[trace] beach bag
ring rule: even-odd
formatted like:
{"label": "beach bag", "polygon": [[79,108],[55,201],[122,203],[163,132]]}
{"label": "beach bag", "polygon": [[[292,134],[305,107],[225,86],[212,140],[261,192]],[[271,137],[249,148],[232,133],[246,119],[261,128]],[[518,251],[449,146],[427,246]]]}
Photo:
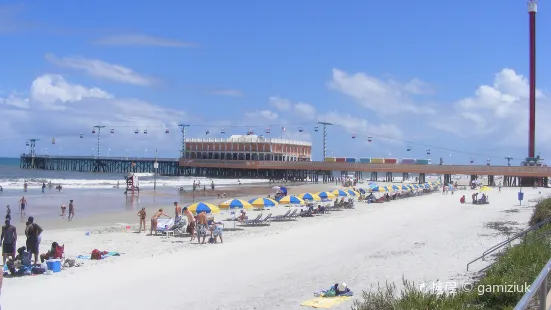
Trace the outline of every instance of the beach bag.
{"label": "beach bag", "polygon": [[21,263],[24,267],[25,266],[31,265],[32,258],[32,254],[30,252],[24,251],[26,252],[22,252],[21,259]]}
{"label": "beach bag", "polygon": [[99,250],[95,249],[94,249],[91,254],[91,260],[101,260],[102,258],[101,252]]}

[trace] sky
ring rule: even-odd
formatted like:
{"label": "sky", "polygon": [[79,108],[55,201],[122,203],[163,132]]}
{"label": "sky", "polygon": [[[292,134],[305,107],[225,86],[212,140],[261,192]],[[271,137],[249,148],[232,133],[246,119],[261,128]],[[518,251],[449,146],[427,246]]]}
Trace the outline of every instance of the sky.
{"label": "sky", "polygon": [[[505,165],[507,155],[517,164],[528,155],[528,15],[526,1],[469,0],[449,2],[444,5],[434,1],[299,1],[167,1],[25,1],[13,2],[2,0],[0,7],[0,157],[17,157],[25,151],[25,140],[38,139],[37,152],[52,155],[90,155],[97,152],[97,136],[92,134],[93,125],[105,126],[101,136],[101,156],[151,156],[156,150],[159,157],[178,157],[181,135],[177,124],[189,124],[186,135],[191,138],[220,138],[249,131],[277,138],[312,141],[315,161],[322,158],[322,130],[314,131],[317,121],[331,122],[327,137],[327,156],[343,157],[429,158],[455,164],[482,164]],[[546,122],[551,118],[549,53],[551,33],[550,8],[543,2],[537,14],[537,113],[536,150],[544,159],[551,148],[551,133]]]}

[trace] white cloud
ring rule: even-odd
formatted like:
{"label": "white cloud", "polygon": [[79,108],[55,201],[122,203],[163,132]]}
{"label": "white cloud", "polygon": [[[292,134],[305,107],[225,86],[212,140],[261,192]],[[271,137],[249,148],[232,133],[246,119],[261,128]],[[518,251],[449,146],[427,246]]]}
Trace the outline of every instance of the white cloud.
{"label": "white cloud", "polygon": [[285,111],[289,110],[292,106],[292,104],[289,100],[281,98],[282,97],[276,96],[270,96],[269,99],[270,104],[274,106],[277,109],[281,111]]}
{"label": "white cloud", "polygon": [[259,118],[264,118],[264,119],[273,121],[277,119],[278,119],[279,115],[277,113],[270,110],[261,110],[259,111],[251,112],[247,112],[246,111],[245,116],[253,120]]}
{"label": "white cloud", "polygon": [[[452,106],[451,110],[443,111],[429,124],[434,127],[468,139],[476,137],[500,146],[523,147],[527,144],[528,130],[528,107],[529,87],[527,79],[513,70],[506,68],[496,74],[492,85],[481,85],[472,96],[459,100]],[[551,107],[549,97],[538,89],[536,95],[537,100],[536,125],[536,131],[537,145],[543,146],[543,144],[551,142],[551,136],[547,127],[547,122],[551,115]]]}
{"label": "white cloud", "polygon": [[120,65],[107,63],[101,60],[84,58],[82,57],[71,57],[59,58],[52,54],[46,54],[45,56],[46,60],[55,65],[61,67],[73,69],[82,71],[92,76],[117,82],[136,85],[147,86],[154,84],[155,80],[149,77],[139,74],[128,68]]}
{"label": "white cloud", "polygon": [[0,96],[0,105],[2,104],[23,109],[27,109],[30,107],[29,104],[29,100],[28,98],[24,98],[15,92],[10,94],[7,98],[1,98]]}
{"label": "white cloud", "polygon": [[316,108],[313,106],[309,104],[301,102],[300,102],[294,105],[295,112],[303,118],[308,119],[315,119],[316,117]]}
{"label": "white cloud", "polygon": [[349,114],[342,114],[333,112],[317,116],[320,121],[332,123],[333,124],[344,129],[349,135],[357,135],[357,141],[367,141],[368,136],[371,136],[382,143],[397,145],[402,144],[402,140],[404,139],[404,134],[400,128],[393,124],[374,124],[365,119],[355,117]]}
{"label": "white cloud", "polygon": [[169,47],[197,47],[197,44],[190,42],[185,42],[180,40],[165,38],[158,37],[142,34],[126,34],[124,35],[116,35],[102,38],[93,42],[95,44],[101,45],[124,46],[146,46]]}
{"label": "white cloud", "polygon": [[215,95],[225,96],[232,97],[241,97],[243,96],[243,92],[239,90],[229,89],[216,89],[218,90],[213,90],[209,92],[210,94]]}
{"label": "white cloud", "polygon": [[384,81],[368,75],[364,73],[356,73],[351,75],[339,69],[333,69],[333,74],[332,79],[328,84],[329,88],[352,98],[363,107],[374,111],[379,114],[395,114],[404,113],[431,114],[435,112],[431,107],[418,105],[410,96],[410,94],[421,94],[433,92],[428,84],[418,79],[414,79],[406,84],[401,84],[392,80]]}
{"label": "white cloud", "polygon": [[[20,144],[24,147],[25,140],[32,137],[41,139],[39,147],[54,149],[62,148],[74,155],[89,155],[91,149],[96,147],[95,136],[91,134],[92,127],[99,124],[115,129],[115,134],[109,134],[109,131],[102,135],[102,148],[106,151],[109,147],[113,150],[112,155],[122,156],[125,148],[129,148],[129,154],[135,156],[143,156],[144,147],[151,151],[157,148],[166,155],[177,156],[180,137],[176,126],[187,118],[184,112],[166,108],[137,99],[125,98],[118,98],[99,88],[91,88],[70,83],[60,76],[52,75],[44,75],[35,79],[31,85],[28,98],[20,97],[16,100],[23,100],[29,104],[29,109],[16,108],[12,105],[0,104],[1,123],[0,128],[5,135],[2,139],[2,143],[9,143],[15,147]],[[0,150],[0,156],[13,155],[14,148]],[[52,137],[56,137],[56,146],[51,146],[48,142]],[[171,128],[171,134],[165,134],[165,128]],[[139,136],[134,133],[135,129],[141,130]],[[148,129],[148,135],[143,134],[143,129]],[[5,102],[10,97],[1,99],[0,102]],[[79,134],[84,133],[84,139],[80,139]]]}

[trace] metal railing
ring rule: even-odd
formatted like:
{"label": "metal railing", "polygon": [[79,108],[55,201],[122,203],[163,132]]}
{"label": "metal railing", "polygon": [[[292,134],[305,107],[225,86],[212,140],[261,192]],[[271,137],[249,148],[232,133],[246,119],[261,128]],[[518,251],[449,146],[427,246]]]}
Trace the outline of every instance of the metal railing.
{"label": "metal railing", "polygon": [[528,308],[533,298],[538,291],[539,303],[538,310],[547,310],[551,308],[551,301],[549,297],[548,284],[548,277],[551,270],[551,258],[540,272],[540,273],[533,283],[531,284],[529,289],[515,307],[514,310],[524,310]]}
{"label": "metal railing", "polygon": [[[479,260],[483,259],[490,254],[502,248],[507,245],[509,245],[514,241],[521,238],[526,238],[527,234],[538,229],[547,224],[551,223],[551,217],[550,217],[522,231],[503,241],[484,251],[482,255],[473,260],[467,264],[467,271],[469,271],[469,266],[473,263]],[[489,268],[488,266],[479,271],[483,271]]]}

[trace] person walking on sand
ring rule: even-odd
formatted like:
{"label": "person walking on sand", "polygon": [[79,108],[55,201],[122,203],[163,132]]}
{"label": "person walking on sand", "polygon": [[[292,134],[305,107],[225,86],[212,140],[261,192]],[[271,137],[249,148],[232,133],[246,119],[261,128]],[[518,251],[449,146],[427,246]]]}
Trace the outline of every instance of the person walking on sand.
{"label": "person walking on sand", "polygon": [[164,214],[164,212],[162,208],[155,212],[151,219],[150,235],[153,235],[153,231],[155,231],[155,235],[157,235],[157,225],[159,217],[164,216],[170,218],[168,215]]}
{"label": "person walking on sand", "polygon": [[66,205],[62,204],[60,208],[61,208],[61,212],[60,217],[61,215],[64,219],[66,215]]}
{"label": "person walking on sand", "polygon": [[43,181],[42,188],[42,193],[45,193],[46,185]]}
{"label": "person walking on sand", "polygon": [[177,224],[181,221],[182,217],[182,208],[179,206],[178,202],[174,202],[175,210],[175,220],[174,224],[176,225]]}
{"label": "person walking on sand", "polygon": [[75,209],[73,200],[70,200],[69,207],[68,220],[70,221],[74,218],[75,214]]}
{"label": "person walking on sand", "polygon": [[21,215],[25,215],[25,209],[27,205],[27,201],[25,197],[26,196],[21,196],[23,197],[19,200],[20,206],[20,211]]}
{"label": "person walking on sand", "polygon": [[24,181],[24,192],[27,192],[28,186],[28,185],[26,181]]}
{"label": "person walking on sand", "polygon": [[190,242],[192,242],[194,240],[195,234],[195,230],[196,222],[194,217],[192,213],[188,209],[187,207],[184,207],[183,210],[184,215],[187,217],[188,223],[186,230],[191,236]]}
{"label": "person walking on sand", "polygon": [[7,205],[6,210],[5,220],[11,220],[11,210],[10,205]]}
{"label": "person walking on sand", "polygon": [[146,232],[146,222],[145,224],[146,216],[146,211],[144,207],[142,207],[142,208],[138,213],[137,215],[140,217],[140,227],[138,232],[141,232],[143,226],[143,231]]}
{"label": "person walking on sand", "polygon": [[43,230],[38,224],[34,223],[34,217],[30,216],[28,219],[27,226],[25,230],[25,234],[27,238],[26,243],[27,251],[34,255],[34,263],[36,264],[38,263],[39,251],[40,237]]}
{"label": "person walking on sand", "polygon": [[17,236],[16,227],[12,225],[9,220],[5,220],[5,224],[2,228],[0,239],[0,243],[2,244],[3,263],[5,266],[7,258],[11,256],[12,259],[15,259],[16,246]]}

